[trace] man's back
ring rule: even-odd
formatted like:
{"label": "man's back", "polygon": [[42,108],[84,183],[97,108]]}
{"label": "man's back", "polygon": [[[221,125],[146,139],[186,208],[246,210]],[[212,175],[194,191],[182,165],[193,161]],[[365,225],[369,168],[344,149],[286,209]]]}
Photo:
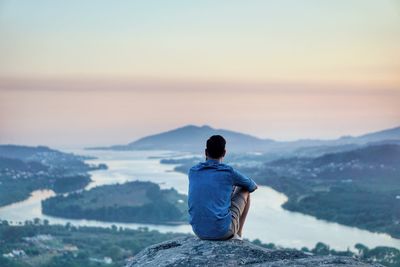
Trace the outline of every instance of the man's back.
{"label": "man's back", "polygon": [[220,163],[218,160],[212,159],[207,160],[192,167],[189,172],[189,197],[188,202],[189,206],[190,222],[195,233],[202,238],[211,238],[209,239],[219,238],[225,234],[229,229],[231,221],[231,214],[230,210],[231,200],[231,195],[234,184],[245,188],[251,192],[256,189],[256,185],[253,180],[241,174],[228,165]]}

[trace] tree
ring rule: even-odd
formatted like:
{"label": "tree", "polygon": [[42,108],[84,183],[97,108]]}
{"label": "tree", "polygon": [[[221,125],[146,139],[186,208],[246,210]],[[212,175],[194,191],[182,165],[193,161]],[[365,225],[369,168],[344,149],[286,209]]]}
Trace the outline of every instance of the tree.
{"label": "tree", "polygon": [[312,252],[317,255],[328,255],[330,254],[330,250],[329,246],[321,242],[318,242],[315,247],[315,248],[312,249]]}
{"label": "tree", "polygon": [[358,243],[355,246],[355,247],[358,251],[358,255],[362,258],[366,255],[368,254],[369,250],[370,249],[366,246],[362,244]]}
{"label": "tree", "polygon": [[38,218],[34,218],[33,223],[36,225],[40,225],[41,220]]}

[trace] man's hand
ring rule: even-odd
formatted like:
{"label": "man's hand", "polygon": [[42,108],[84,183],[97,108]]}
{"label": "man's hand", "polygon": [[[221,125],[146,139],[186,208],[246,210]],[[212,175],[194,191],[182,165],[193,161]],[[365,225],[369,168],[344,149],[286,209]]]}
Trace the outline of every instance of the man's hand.
{"label": "man's hand", "polygon": [[255,185],[255,189],[249,193],[252,193],[256,190],[258,189],[258,185],[256,183]]}

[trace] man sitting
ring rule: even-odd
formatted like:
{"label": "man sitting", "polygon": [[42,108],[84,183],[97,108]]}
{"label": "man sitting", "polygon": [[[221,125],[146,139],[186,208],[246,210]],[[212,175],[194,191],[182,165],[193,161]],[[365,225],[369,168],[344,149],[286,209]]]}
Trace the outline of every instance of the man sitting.
{"label": "man sitting", "polygon": [[250,193],[257,189],[256,183],[230,166],[222,163],[222,161],[226,153],[225,147],[226,143],[225,139],[219,135],[213,135],[207,141],[205,152],[206,160],[192,167],[189,172],[189,190],[188,203],[189,207],[190,223],[195,234],[201,239],[214,240],[226,240],[235,237],[240,239],[242,235],[242,230],[250,205]]}

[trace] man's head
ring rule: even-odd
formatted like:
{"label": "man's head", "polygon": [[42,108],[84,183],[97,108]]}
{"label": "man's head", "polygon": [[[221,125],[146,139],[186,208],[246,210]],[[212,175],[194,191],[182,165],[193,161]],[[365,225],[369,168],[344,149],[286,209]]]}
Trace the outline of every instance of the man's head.
{"label": "man's head", "polygon": [[226,150],[225,151],[226,140],[220,135],[212,135],[207,141],[205,152],[207,158],[218,159],[219,159],[225,156]]}

